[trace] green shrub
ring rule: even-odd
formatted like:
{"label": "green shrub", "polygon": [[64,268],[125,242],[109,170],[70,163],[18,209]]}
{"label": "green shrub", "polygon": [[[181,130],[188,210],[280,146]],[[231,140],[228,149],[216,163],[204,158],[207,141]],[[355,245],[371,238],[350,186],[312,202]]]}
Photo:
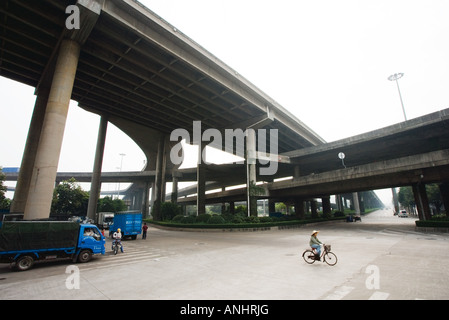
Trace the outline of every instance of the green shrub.
{"label": "green shrub", "polygon": [[181,213],[181,207],[174,203],[170,202],[163,202],[161,205],[161,216],[162,220],[166,221],[167,220],[172,220],[176,215],[180,215]]}
{"label": "green shrub", "polygon": [[244,220],[245,222],[252,223],[259,223],[260,221],[259,217],[253,216],[248,216],[250,217],[245,217]]}
{"label": "green shrub", "polygon": [[232,223],[239,224],[244,222],[244,218],[240,215],[235,215],[231,218],[233,219],[230,221]]}
{"label": "green shrub", "polygon": [[177,222],[181,222],[184,217],[184,216],[180,214],[175,216],[174,216],[172,220],[170,221]]}
{"label": "green shrub", "polygon": [[227,223],[231,223],[234,218],[235,215],[228,213],[223,213],[225,214],[221,214],[221,216],[225,221]]}
{"label": "green shrub", "polygon": [[220,215],[215,215],[211,216],[207,222],[209,224],[223,224],[225,223],[225,219]]}
{"label": "green shrub", "polygon": [[425,220],[427,221],[420,220],[416,220],[415,223],[417,227],[424,227],[443,228],[449,228],[449,221],[441,221]]}
{"label": "green shrub", "polygon": [[188,224],[192,224],[196,222],[196,217],[194,216],[184,216],[181,220],[180,222],[183,223]]}
{"label": "green shrub", "polygon": [[273,222],[273,219],[270,217],[260,217],[259,219],[261,223]]}
{"label": "green shrub", "polygon": [[211,216],[210,214],[201,214],[196,217],[196,222],[201,223],[207,223],[208,219],[209,220]]}

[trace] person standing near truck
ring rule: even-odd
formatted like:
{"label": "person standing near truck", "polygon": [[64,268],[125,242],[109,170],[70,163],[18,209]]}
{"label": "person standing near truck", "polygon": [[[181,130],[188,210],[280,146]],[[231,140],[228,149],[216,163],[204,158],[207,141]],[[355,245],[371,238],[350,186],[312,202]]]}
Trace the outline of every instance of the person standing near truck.
{"label": "person standing near truck", "polygon": [[142,239],[146,239],[148,227],[146,223],[145,222],[142,228]]}

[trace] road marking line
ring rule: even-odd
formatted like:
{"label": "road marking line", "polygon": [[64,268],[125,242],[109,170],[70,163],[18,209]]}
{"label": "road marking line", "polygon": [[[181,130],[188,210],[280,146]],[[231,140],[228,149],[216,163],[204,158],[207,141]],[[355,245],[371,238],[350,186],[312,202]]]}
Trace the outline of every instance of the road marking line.
{"label": "road marking line", "polygon": [[390,294],[388,293],[376,291],[370,296],[369,300],[386,300],[389,296]]}
{"label": "road marking line", "polygon": [[323,299],[326,300],[340,300],[345,296],[351,292],[354,288],[355,287],[343,286],[338,289],[337,289],[332,293]]}

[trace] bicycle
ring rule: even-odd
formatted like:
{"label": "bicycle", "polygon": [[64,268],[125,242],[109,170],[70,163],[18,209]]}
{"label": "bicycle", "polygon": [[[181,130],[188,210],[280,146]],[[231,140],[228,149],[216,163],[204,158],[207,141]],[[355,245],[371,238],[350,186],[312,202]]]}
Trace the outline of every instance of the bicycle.
{"label": "bicycle", "polygon": [[[331,251],[331,245],[323,245],[323,250],[321,254],[320,259],[322,258],[322,261],[327,263],[328,265],[333,266],[337,263],[337,256],[332,252]],[[315,252],[316,252],[314,248],[310,248],[312,249],[307,249],[303,252],[302,256],[306,263],[311,264],[312,264],[316,261],[315,256]]]}

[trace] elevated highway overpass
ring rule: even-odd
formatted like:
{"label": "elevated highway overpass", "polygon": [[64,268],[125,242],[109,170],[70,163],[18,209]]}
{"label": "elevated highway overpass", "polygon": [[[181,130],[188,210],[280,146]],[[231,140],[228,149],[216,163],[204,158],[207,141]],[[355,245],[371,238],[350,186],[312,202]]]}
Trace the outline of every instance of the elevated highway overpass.
{"label": "elevated highway overpass", "polygon": [[[331,195],[349,193],[401,186],[413,186],[418,203],[422,203],[418,208],[420,215],[424,218],[429,215],[426,204],[426,195],[422,187],[428,183],[438,183],[443,186],[442,191],[445,207],[449,205],[447,201],[448,196],[446,186],[449,179],[449,108],[417,118],[341,140],[283,153],[282,156],[290,160],[286,163],[279,163],[278,171],[272,176],[256,176],[264,191],[257,197],[299,204],[304,201],[316,198],[327,198]],[[243,201],[247,201],[247,188],[243,187],[230,190],[224,188],[235,185],[244,185],[246,180],[246,166],[241,164],[205,166],[206,190],[222,189],[222,191],[204,194],[204,203],[217,203]],[[148,182],[154,183],[157,171],[145,170],[134,172],[102,172],[100,182],[129,182],[134,183],[126,193],[129,198],[137,197],[141,199]],[[176,202],[184,204],[197,204],[197,185],[178,190]],[[185,181],[197,181],[197,168],[179,170],[166,174],[166,182],[176,176],[176,182]],[[59,172],[57,176],[57,182],[75,177],[78,182],[91,182],[92,172]],[[13,181],[18,179],[18,172],[8,172],[5,179]],[[341,152],[345,153],[344,164],[337,154]],[[275,182],[274,180],[291,176],[290,179]],[[171,200],[171,193],[166,197]]]}
{"label": "elevated highway overpass", "polygon": [[[313,198],[325,197],[336,194],[404,186],[413,186],[418,205],[418,211],[423,218],[429,214],[424,187],[426,183],[441,183],[445,208],[449,207],[447,185],[449,181],[449,108],[430,114],[366,133],[333,142],[283,153],[283,156],[289,157],[289,163],[280,163],[277,177],[291,177],[291,179],[276,182],[268,181],[262,185],[266,192],[260,197],[296,201]],[[244,199],[245,189],[218,192],[206,195],[207,201],[211,203],[215,201],[235,201]],[[178,192],[180,202],[191,203],[196,197],[189,196],[196,191],[191,187]],[[228,166],[221,169],[221,176],[242,177],[243,172],[232,175],[239,169]],[[211,182],[208,187],[213,190],[224,186],[218,182]],[[244,183],[243,179],[233,179],[235,185]],[[344,163],[337,155],[342,152],[345,154]],[[264,177],[258,177],[260,182]]]}
{"label": "elevated highway overpass", "polygon": [[[248,195],[252,181],[265,181],[266,197],[290,197],[301,199],[339,193],[345,190],[354,191],[409,184],[418,187],[429,181],[447,181],[447,110],[369,133],[327,144],[314,132],[287,110],[232,69],[153,12],[135,0],[7,0],[0,3],[0,75],[36,88],[36,101],[12,207],[13,212],[24,212],[27,218],[47,217],[49,213],[67,112],[70,99],[77,101],[80,107],[101,116],[94,168],[91,178],[92,189],[88,215],[93,216],[101,182],[109,175],[101,172],[102,155],[107,125],[110,121],[133,139],[145,153],[147,166],[142,173],[132,173],[135,188],[144,188],[146,200],[151,186],[155,203],[160,204],[165,194],[165,181],[198,181],[196,188],[198,212],[203,213],[206,200],[206,189],[244,183]],[[279,154],[289,159],[290,163],[278,162],[276,172],[269,176],[260,176],[257,164],[247,161],[248,165],[199,166],[192,170],[178,170],[178,166],[169,161],[171,147],[178,141],[169,141],[170,134],[177,129],[185,130],[191,139],[187,142],[203,144],[194,133],[194,122],[201,122],[201,134],[210,128],[222,133],[227,129],[263,129],[277,132],[277,139],[256,137]],[[255,139],[245,150],[250,154],[260,151]],[[273,182],[277,177],[293,176],[293,181]],[[344,152],[347,169],[342,167],[338,152]],[[132,179],[124,173],[112,179]],[[79,17],[80,28],[69,25]],[[74,4],[80,11],[68,11]]]}

